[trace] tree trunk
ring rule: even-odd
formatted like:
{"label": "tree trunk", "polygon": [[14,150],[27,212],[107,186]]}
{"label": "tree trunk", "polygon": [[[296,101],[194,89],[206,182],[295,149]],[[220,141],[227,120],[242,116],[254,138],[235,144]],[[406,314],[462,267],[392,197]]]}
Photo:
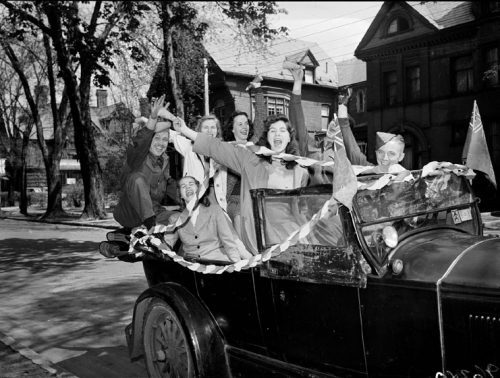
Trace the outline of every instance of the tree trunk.
{"label": "tree trunk", "polygon": [[176,66],[174,57],[174,53],[172,37],[172,31],[171,21],[173,14],[170,5],[166,2],[161,2],[162,18],[162,26],[164,43],[165,67],[165,72],[167,72],[172,88],[172,92],[176,106],[177,116],[184,119],[184,108],[182,92],[179,85],[176,74]]}
{"label": "tree trunk", "polygon": [[[60,117],[57,107],[55,83],[55,76],[53,68],[52,50],[51,49],[49,38],[46,34],[43,34],[43,39],[45,51],[47,59],[47,73],[49,84],[51,109],[53,117],[53,148],[50,156],[44,157],[48,190],[47,208],[43,218],[55,218],[65,214],[62,205],[62,186],[60,170],[60,161],[62,156],[62,152],[64,140],[63,120],[67,112],[63,110]],[[66,109],[66,96],[63,96],[61,103],[61,108]]]}
{"label": "tree trunk", "polygon": [[24,215],[28,215],[28,209],[27,184],[26,161],[26,152],[29,141],[29,133],[24,133],[23,138],[21,152],[21,177],[20,194],[19,205],[20,213]]}
{"label": "tree trunk", "polygon": [[82,55],[80,87],[78,88],[77,78],[71,67],[69,52],[64,43],[61,21],[58,14],[52,8],[48,8],[46,14],[52,29],[52,38],[62,76],[66,86],[74,129],[75,145],[80,162],[82,176],[84,187],[85,206],[82,213],[82,218],[93,219],[101,219],[106,217],[102,174],[98,158],[90,115],[89,102],[90,85],[93,63],[86,61],[86,57]]}
{"label": "tree trunk", "polygon": [[66,214],[62,206],[62,185],[59,162],[51,159],[51,163],[48,169],[46,169],[46,174],[48,186],[48,193],[47,206],[46,211],[42,218],[44,219],[55,218]]}

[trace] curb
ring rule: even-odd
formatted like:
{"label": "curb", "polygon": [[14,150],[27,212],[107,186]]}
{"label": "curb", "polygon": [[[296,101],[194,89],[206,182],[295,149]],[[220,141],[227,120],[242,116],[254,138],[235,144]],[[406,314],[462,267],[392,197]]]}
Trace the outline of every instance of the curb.
{"label": "curb", "polygon": [[78,377],[65,370],[60,367],[56,366],[49,360],[23,344],[17,341],[13,338],[7,335],[0,331],[0,342],[1,342],[32,362],[45,370],[52,375],[58,378],[78,378]]}
{"label": "curb", "polygon": [[83,223],[68,221],[52,221],[24,218],[15,217],[7,216],[1,216],[0,219],[6,219],[20,221],[32,222],[50,224],[57,224],[73,226],[86,227],[98,228],[114,230],[118,229],[119,227],[118,225],[114,226],[110,225],[101,225],[97,224]]}

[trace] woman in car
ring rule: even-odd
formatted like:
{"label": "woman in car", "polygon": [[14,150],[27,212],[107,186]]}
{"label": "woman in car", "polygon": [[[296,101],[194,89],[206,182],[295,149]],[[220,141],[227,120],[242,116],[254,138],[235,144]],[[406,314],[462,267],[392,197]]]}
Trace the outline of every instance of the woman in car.
{"label": "woman in car", "polygon": [[[200,189],[202,194],[207,191],[212,202],[217,203],[226,211],[227,209],[227,171],[225,167],[216,164],[209,158],[193,152],[193,145],[192,141],[179,134],[173,129],[170,134],[170,142],[172,142],[176,150],[184,157],[183,176],[191,176],[196,178],[200,184]],[[195,129],[198,132],[203,133],[217,139],[221,139],[221,129],[220,122],[215,115],[210,114],[200,118]],[[159,113],[169,120],[175,117],[164,107]]]}
{"label": "woman in car", "polygon": [[172,247],[178,239],[182,242],[182,254],[185,258],[222,261],[227,262],[236,262],[252,256],[242,246],[235,237],[235,232],[230,221],[218,204],[211,204],[207,196],[203,196],[198,200],[200,184],[194,177],[186,176],[178,181],[179,192],[184,205],[184,210],[179,214],[175,214],[170,217],[169,224],[176,224],[176,231],[172,234],[167,234],[164,240]]}
{"label": "woman in car", "polygon": [[256,146],[267,147],[270,151],[268,156],[258,155],[251,151],[197,132],[188,128],[181,119],[174,120],[174,129],[194,141],[193,151],[212,158],[219,163],[240,174],[241,178],[241,186],[240,190],[241,202],[240,235],[245,246],[253,253],[258,253],[255,231],[255,227],[250,190],[259,188],[292,189],[307,185],[308,179],[308,170],[301,167],[294,161],[283,162],[279,159],[273,159],[272,156],[281,153],[298,154],[298,144],[295,138],[295,131],[287,117],[281,115],[277,116],[273,115],[267,118],[264,124],[264,131]]}

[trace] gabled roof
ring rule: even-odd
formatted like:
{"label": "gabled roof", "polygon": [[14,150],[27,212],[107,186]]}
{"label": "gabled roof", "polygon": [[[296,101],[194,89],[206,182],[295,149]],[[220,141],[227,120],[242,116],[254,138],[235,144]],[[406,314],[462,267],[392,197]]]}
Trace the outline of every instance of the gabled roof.
{"label": "gabled roof", "polygon": [[120,115],[119,112],[120,110],[124,110],[130,113],[131,120],[133,119],[133,115],[125,106],[124,102],[119,102],[114,104],[102,107],[90,107],[91,117],[92,121],[99,131],[104,132],[103,128],[100,121],[103,120],[108,120],[112,118],[122,118],[124,114]]}
{"label": "gabled roof", "polygon": [[366,63],[356,58],[352,58],[352,59],[336,62],[338,72],[339,82],[339,86],[350,85],[366,81]]}
{"label": "gabled roof", "polygon": [[259,74],[265,78],[276,79],[294,80],[288,70],[282,68],[284,59],[289,58],[297,57],[310,59],[312,62],[316,61],[319,65],[316,69],[316,80],[317,84],[335,87],[338,87],[338,77],[335,63],[317,43],[294,39],[284,38],[274,40],[265,53],[250,46],[243,47],[238,45],[237,40],[233,41],[232,47],[229,49],[220,48],[227,43],[216,42],[218,43],[208,42],[204,43],[205,48],[222,71],[229,73],[253,76]]}
{"label": "gabled roof", "polygon": [[438,29],[442,29],[447,28],[472,21],[475,19],[472,11],[472,5],[470,1],[428,1],[424,3],[420,1],[413,1],[407,3]]}
{"label": "gabled roof", "polygon": [[[468,1],[425,1],[427,2],[415,1],[408,2],[402,1],[385,1],[370,25],[367,31],[358,45],[355,54],[366,48],[376,48],[380,45],[386,45],[394,41],[400,41],[406,38],[412,38],[417,36],[431,33],[473,21],[475,18],[472,9],[472,2]],[[393,36],[386,36],[382,30],[388,21],[387,15],[391,13],[394,8],[398,8],[397,12],[403,11],[411,17],[415,25],[414,29],[404,33],[398,33]]]}
{"label": "gabled roof", "polygon": [[[104,132],[100,120],[107,120],[114,117],[116,118],[120,118],[118,111],[120,109],[124,109],[130,113],[131,121],[133,117],[132,113],[126,109],[124,103],[120,102],[118,103],[99,108],[90,106],[91,120],[94,125],[101,133]],[[51,109],[47,107],[39,109],[42,126],[44,138],[46,140],[51,140],[54,138],[53,131],[53,118]],[[37,131],[35,125],[31,128],[30,139],[37,139]]]}

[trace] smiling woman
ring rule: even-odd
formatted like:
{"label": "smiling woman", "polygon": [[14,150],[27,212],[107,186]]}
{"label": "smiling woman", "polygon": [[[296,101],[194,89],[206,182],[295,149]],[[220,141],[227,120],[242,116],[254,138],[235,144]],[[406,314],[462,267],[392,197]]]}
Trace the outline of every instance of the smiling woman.
{"label": "smiling woman", "polygon": [[165,236],[165,241],[173,247],[179,238],[182,243],[182,251],[178,253],[187,259],[194,259],[211,260],[219,262],[236,262],[251,256],[237,240],[236,233],[230,221],[218,204],[211,204],[207,196],[203,196],[198,203],[198,196],[201,184],[192,176],[185,176],[178,181],[180,195],[186,207],[180,214],[173,214],[168,222],[176,225],[175,232]]}
{"label": "smiling woman", "polygon": [[[299,146],[295,136],[295,129],[291,124],[288,118],[283,115],[272,115],[265,120],[263,133],[256,145],[266,147],[273,152],[270,156],[257,155],[248,148],[243,148],[229,142],[223,142],[204,133],[199,133],[191,129],[182,121],[180,126],[173,124],[176,131],[194,141],[193,152],[212,158],[218,163],[227,167],[241,176],[240,196],[241,200],[241,215],[237,222],[236,227],[240,234],[241,239],[250,252],[257,253],[257,248],[250,190],[260,188],[293,189],[307,185],[309,175],[307,169],[301,167],[294,161],[290,161],[283,164],[281,160],[271,157],[282,152],[299,155]],[[279,218],[284,224],[291,209],[281,206]],[[302,111],[299,95],[296,106],[297,111]],[[302,116],[297,117],[303,129],[304,118],[301,112]],[[294,225],[290,225],[286,230],[292,230]]]}

